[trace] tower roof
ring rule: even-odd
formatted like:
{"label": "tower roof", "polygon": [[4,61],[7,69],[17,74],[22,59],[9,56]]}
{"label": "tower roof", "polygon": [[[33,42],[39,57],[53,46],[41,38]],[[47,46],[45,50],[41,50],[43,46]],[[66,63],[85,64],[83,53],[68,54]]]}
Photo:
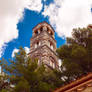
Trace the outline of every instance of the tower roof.
{"label": "tower roof", "polygon": [[32,30],[34,31],[41,27],[42,26],[49,26],[47,27],[55,32],[51,25],[49,24],[45,21],[44,21],[40,23],[35,26]]}
{"label": "tower roof", "polygon": [[87,74],[87,75],[80,78],[72,82],[71,83],[64,86],[55,90],[54,92],[73,92],[74,91],[75,92],[74,90],[78,90],[76,92],[83,92],[83,90],[86,90],[82,88],[84,87],[85,89],[87,86],[91,86],[92,88],[92,73],[91,73]]}
{"label": "tower roof", "polygon": [[90,24],[89,23],[88,28],[92,28],[92,24]]}

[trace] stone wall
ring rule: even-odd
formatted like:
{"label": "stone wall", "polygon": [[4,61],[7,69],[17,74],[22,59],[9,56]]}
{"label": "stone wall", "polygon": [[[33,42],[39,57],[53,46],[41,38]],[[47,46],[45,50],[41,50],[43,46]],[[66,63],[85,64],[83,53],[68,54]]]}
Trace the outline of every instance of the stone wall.
{"label": "stone wall", "polygon": [[35,44],[37,44],[37,42],[40,42],[41,47],[43,45],[51,46],[49,44],[51,43],[53,46],[53,50],[56,51],[56,40],[52,37],[45,31],[43,31],[43,32],[37,35],[32,37],[31,40],[31,47],[30,45],[31,49],[32,52],[35,48]]}
{"label": "stone wall", "polygon": [[[55,52],[52,50],[46,45],[42,46],[36,49],[32,52],[30,52],[31,59],[32,58],[37,58],[41,61],[39,62],[43,62],[43,63],[48,65],[54,68],[56,68],[58,68],[58,59]],[[54,67],[54,65],[51,65],[51,63],[54,63],[55,65],[56,66]]]}
{"label": "stone wall", "polygon": [[29,52],[30,57],[34,59],[34,58],[38,58],[38,64],[40,61],[40,65],[43,61],[44,64],[53,68],[58,68],[59,67],[58,64],[58,59],[56,53],[56,41],[54,37],[54,31],[52,27],[48,24],[45,22],[38,24],[35,28],[34,26],[33,33],[31,40],[30,49],[30,54]]}

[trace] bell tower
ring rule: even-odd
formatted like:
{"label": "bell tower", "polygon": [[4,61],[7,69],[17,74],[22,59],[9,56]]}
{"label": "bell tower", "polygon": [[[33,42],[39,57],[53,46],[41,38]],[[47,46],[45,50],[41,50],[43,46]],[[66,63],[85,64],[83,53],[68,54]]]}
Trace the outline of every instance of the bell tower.
{"label": "bell tower", "polygon": [[55,33],[53,29],[48,23],[44,22],[41,23],[37,25],[37,26],[33,28],[33,32],[31,40],[30,49],[29,57],[30,55],[32,59],[33,58],[38,58],[38,64],[41,64],[42,62],[47,66],[51,68],[56,69],[54,68],[58,69],[58,59],[56,53],[56,41],[54,36],[54,32]]}

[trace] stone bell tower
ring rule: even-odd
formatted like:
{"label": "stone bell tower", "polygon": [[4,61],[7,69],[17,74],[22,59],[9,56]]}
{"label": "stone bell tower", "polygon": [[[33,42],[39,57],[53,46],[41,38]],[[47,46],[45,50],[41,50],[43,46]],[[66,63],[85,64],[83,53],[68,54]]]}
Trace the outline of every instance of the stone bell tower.
{"label": "stone bell tower", "polygon": [[31,58],[38,58],[38,64],[41,64],[42,62],[47,66],[54,69],[54,68],[58,69],[58,59],[56,53],[56,41],[54,37],[54,31],[52,27],[47,23],[45,22],[43,22],[37,25],[37,26],[33,28],[33,32],[31,40],[30,49],[30,51],[29,56],[30,54]]}

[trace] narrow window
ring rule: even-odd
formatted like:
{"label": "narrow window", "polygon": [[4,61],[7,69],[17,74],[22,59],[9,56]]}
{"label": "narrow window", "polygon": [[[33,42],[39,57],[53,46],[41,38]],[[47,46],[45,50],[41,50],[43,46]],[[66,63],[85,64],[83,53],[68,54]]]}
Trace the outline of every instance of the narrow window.
{"label": "narrow window", "polygon": [[38,34],[40,34],[40,30],[38,30]]}
{"label": "narrow window", "polygon": [[54,48],[52,43],[50,41],[50,47],[53,51]]}
{"label": "narrow window", "polygon": [[51,60],[50,62],[50,66],[54,67],[53,66],[53,64]]}
{"label": "narrow window", "polygon": [[37,42],[37,46],[40,46],[41,44],[41,42]]}
{"label": "narrow window", "polygon": [[53,68],[55,68],[55,64],[53,62]]}
{"label": "narrow window", "polygon": [[51,45],[51,49],[53,50],[53,45]]}
{"label": "narrow window", "polygon": [[38,30],[36,30],[35,32],[36,36],[38,34]]}
{"label": "narrow window", "polygon": [[42,26],[40,29],[41,33],[43,30]]}
{"label": "narrow window", "polygon": [[38,65],[40,65],[40,60],[38,60]]}
{"label": "narrow window", "polygon": [[37,44],[35,44],[35,48],[37,48]]}
{"label": "narrow window", "polygon": [[37,46],[39,46],[39,42],[37,42]]}

